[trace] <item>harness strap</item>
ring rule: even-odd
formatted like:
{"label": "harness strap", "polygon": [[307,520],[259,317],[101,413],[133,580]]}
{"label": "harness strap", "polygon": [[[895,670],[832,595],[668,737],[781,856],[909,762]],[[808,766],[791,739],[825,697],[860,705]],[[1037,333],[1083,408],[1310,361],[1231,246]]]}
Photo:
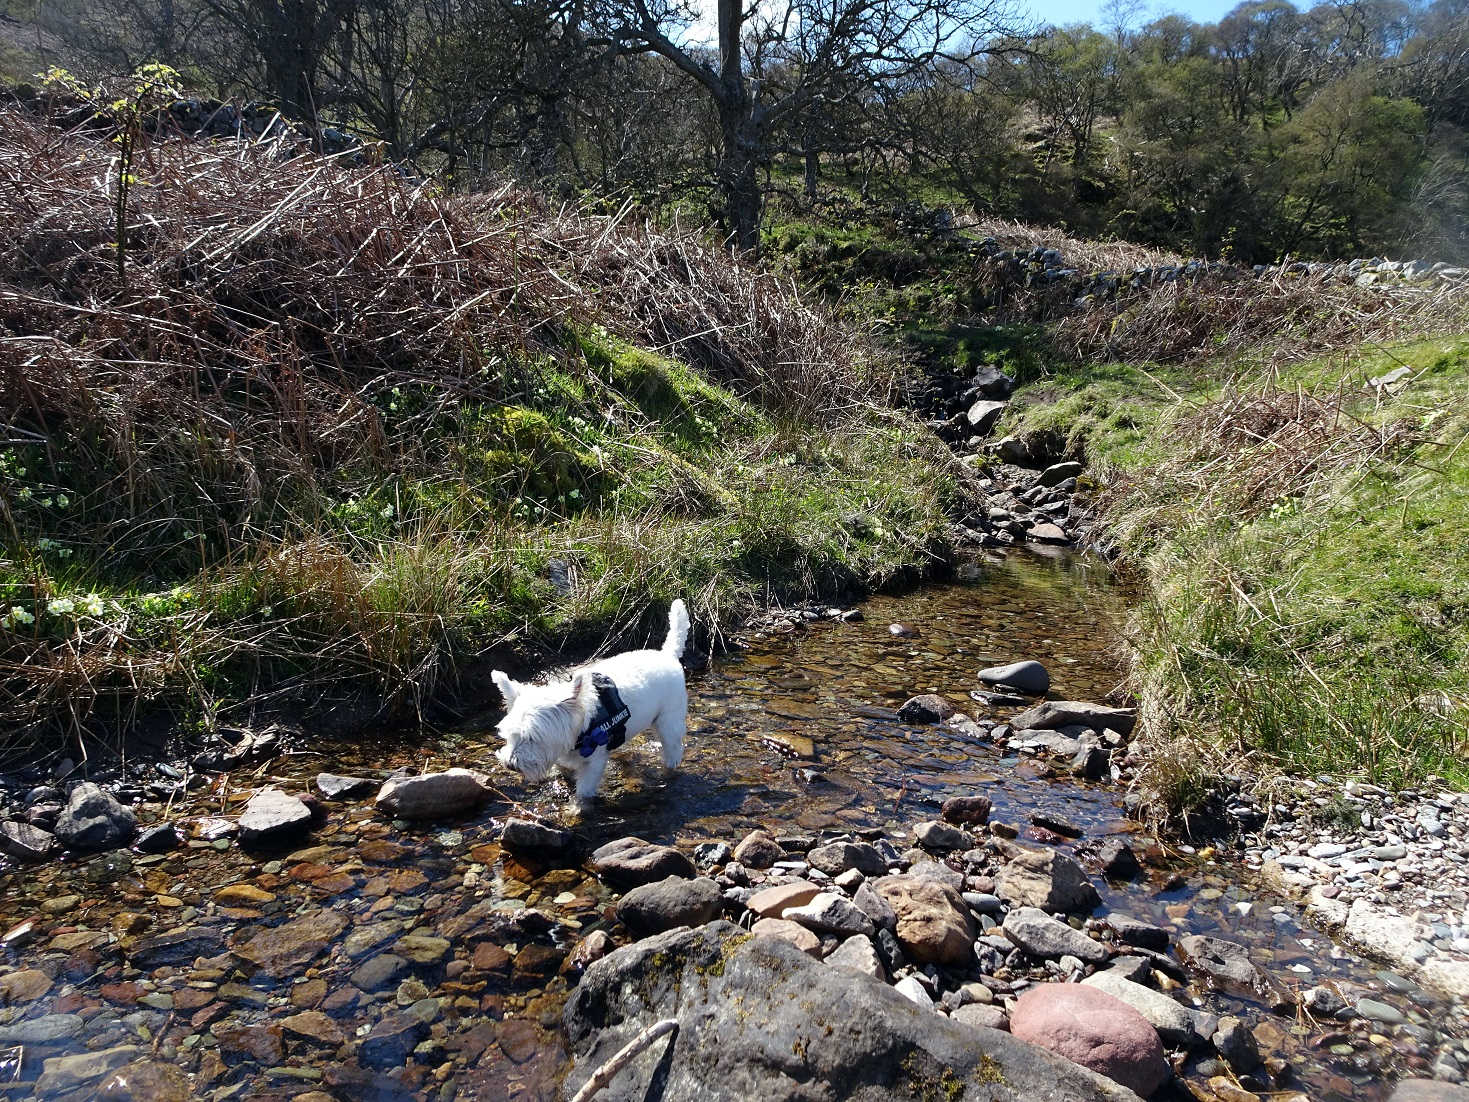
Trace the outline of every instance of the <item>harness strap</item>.
{"label": "harness strap", "polygon": [[589,728],[578,736],[575,746],[581,757],[590,758],[601,746],[606,746],[610,752],[621,747],[626,742],[626,727],[631,711],[623,702],[613,681],[604,674],[594,672],[592,676],[599,703],[591,718]]}

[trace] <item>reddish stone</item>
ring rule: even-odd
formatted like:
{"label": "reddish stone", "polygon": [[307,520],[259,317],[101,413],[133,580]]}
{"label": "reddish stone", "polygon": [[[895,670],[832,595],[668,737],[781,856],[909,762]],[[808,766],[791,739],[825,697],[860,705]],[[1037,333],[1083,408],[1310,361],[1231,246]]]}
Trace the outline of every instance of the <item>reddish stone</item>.
{"label": "reddish stone", "polygon": [[312,885],[315,890],[330,895],[342,894],[356,887],[357,879],[349,873],[339,872],[315,880]]}
{"label": "reddish stone", "polygon": [[284,1053],[282,1028],[278,1025],[254,1025],[215,1030],[221,1053],[227,1056],[245,1056],[259,1063],[273,1066],[281,1063]]}
{"label": "reddish stone", "polygon": [[286,875],[295,880],[305,882],[316,881],[332,874],[334,870],[331,866],[318,862],[300,862],[285,870]]}
{"label": "reddish stone", "polygon": [[118,1005],[129,1006],[133,1005],[145,992],[141,986],[134,982],[104,984],[99,987],[98,993],[104,1000]]}
{"label": "reddish stone", "polygon": [[199,1009],[214,1001],[216,994],[213,990],[193,988],[184,988],[174,993],[174,1010],[179,1011],[190,1011]]}
{"label": "reddish stone", "polygon": [[1086,985],[1049,983],[1028,988],[1017,1000],[1009,1016],[1012,1035],[1038,1045],[1107,1077],[1147,1098],[1170,1076],[1161,1041],[1152,1025],[1133,1008],[1100,990]]}
{"label": "reddish stone", "polygon": [[471,962],[474,969],[505,975],[509,973],[511,965],[511,956],[505,949],[491,942],[483,942],[475,947]]}
{"label": "reddish stone", "polygon": [[405,894],[417,891],[428,883],[428,878],[420,871],[416,869],[401,869],[389,875],[389,890],[399,894]]}
{"label": "reddish stone", "polygon": [[356,850],[356,856],[364,861],[382,864],[397,860],[404,856],[406,851],[403,847],[383,840],[368,840],[359,844]]}

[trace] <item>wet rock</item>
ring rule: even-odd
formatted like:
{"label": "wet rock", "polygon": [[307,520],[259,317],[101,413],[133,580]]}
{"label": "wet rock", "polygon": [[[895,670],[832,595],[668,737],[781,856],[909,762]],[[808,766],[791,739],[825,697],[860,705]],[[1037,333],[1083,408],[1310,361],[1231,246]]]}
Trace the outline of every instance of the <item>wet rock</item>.
{"label": "wet rock", "polygon": [[1236,943],[1205,935],[1188,935],[1179,940],[1180,953],[1188,965],[1227,989],[1253,991],[1262,985],[1263,976],[1250,959],[1248,949]]}
{"label": "wet rock", "polygon": [[875,926],[869,917],[845,897],[836,893],[822,892],[807,903],[785,911],[783,917],[807,927],[819,933],[829,933],[843,938],[854,935],[872,935],[875,931]]}
{"label": "wet rock", "polygon": [[751,934],[756,937],[773,937],[794,945],[805,954],[819,959],[821,954],[821,941],[812,931],[795,922],[779,918],[762,918],[755,922],[751,928]]}
{"label": "wet rock", "polygon": [[1261,1058],[1256,1040],[1249,1028],[1239,1017],[1226,1016],[1219,1019],[1217,1029],[1212,1036],[1214,1047],[1230,1066],[1237,1072],[1248,1073],[1261,1065]]}
{"label": "wet rock", "polygon": [[365,1066],[379,1071],[402,1066],[419,1043],[428,1037],[431,1028],[417,1016],[403,1012],[392,1012],[378,1021],[359,1044],[359,1060]]}
{"label": "wet rock", "polygon": [[873,921],[875,927],[881,930],[893,931],[896,927],[897,916],[893,907],[868,883],[864,883],[855,890],[853,903]]}
{"label": "wet rock", "polygon": [[1092,703],[1072,701],[1044,701],[1017,715],[1009,722],[1012,728],[1018,730],[1059,730],[1070,727],[1088,728],[1097,731],[1108,729],[1127,735],[1131,733],[1136,723],[1135,711],[1128,709],[1120,709]]}
{"label": "wet rock", "polygon": [[966,848],[971,844],[967,834],[957,827],[941,821],[928,821],[920,824],[914,828],[914,835],[919,844],[930,851],[945,851]]}
{"label": "wet rock", "polygon": [[52,978],[39,969],[27,968],[0,976],[0,1005],[26,1004],[34,1001],[47,993],[52,985]]}
{"label": "wet rock", "polygon": [[1105,841],[1098,851],[1098,863],[1106,877],[1116,880],[1132,880],[1141,874],[1141,867],[1131,847],[1120,839],[1112,838]]}
{"label": "wet rock", "polygon": [[222,952],[225,946],[223,932],[205,927],[195,927],[171,930],[139,940],[127,954],[133,966],[146,971],[167,965],[171,966],[186,965],[200,957],[212,957]]}
{"label": "wet rock", "polygon": [[274,894],[247,883],[242,883],[226,886],[215,893],[214,899],[218,905],[231,907],[255,907],[271,902],[276,898]]}
{"label": "wet rock", "polygon": [[594,872],[611,886],[623,890],[662,880],[671,877],[693,878],[696,874],[694,866],[688,857],[672,847],[653,844],[635,837],[625,837],[603,845],[593,852],[590,863]]}
{"label": "wet rock", "polygon": [[1042,959],[1057,959],[1068,954],[1084,962],[1102,963],[1109,955],[1105,947],[1085,934],[1033,907],[1019,907],[1010,911],[1001,927],[1001,931],[1010,942],[1031,956]]}
{"label": "wet rock", "polygon": [[311,822],[311,812],[308,806],[298,798],[272,786],[253,794],[238,821],[241,843],[248,845],[277,845],[297,838],[309,829]]}
{"label": "wet rock", "polygon": [[969,911],[958,891],[948,885],[907,875],[884,877],[872,882],[872,887],[892,908],[896,917],[894,933],[906,953],[919,963],[967,965],[973,958],[974,927]]}
{"label": "wet rock", "polygon": [[343,1044],[346,1039],[344,1032],[334,1019],[321,1011],[307,1010],[281,1019],[281,1026],[285,1036],[305,1040],[315,1044],[334,1047]]}
{"label": "wet rock", "polygon": [[1081,983],[1097,988],[1127,1004],[1147,1019],[1167,1045],[1201,1047],[1218,1031],[1220,1022],[1215,1016],[1185,1006],[1164,993],[1131,981],[1109,969],[1086,978]]}
{"label": "wet rock", "polygon": [[50,832],[28,823],[17,821],[0,822],[0,851],[17,860],[25,862],[36,862],[44,860],[56,846],[56,839]]}
{"label": "wet rock", "polygon": [[640,886],[628,892],[617,904],[615,910],[617,918],[635,934],[641,936],[664,932],[675,927],[700,925],[718,916],[722,903],[722,892],[712,879],[704,878],[688,879],[677,876],[670,876],[658,882]]}
{"label": "wet rock", "polygon": [[870,978],[814,961],[789,944],[766,938],[741,939],[736,928],[722,921],[695,929],[674,931],[624,947],[591,967],[567,1004],[564,1021],[574,1061],[564,1092],[573,1095],[597,1067],[655,1020],[672,1017],[680,1024],[675,1040],[616,1077],[598,1097],[599,1102],[625,1102],[646,1098],[648,1062],[664,1061],[659,1087],[664,1098],[704,1098],[717,1083],[719,1095],[734,1098],[889,1098],[943,1092],[945,1098],[999,1102],[1051,1098],[1082,1102],[1120,1098],[1082,1069],[1000,1032],[979,1033],[910,1003],[894,989]]}
{"label": "wet rock", "polygon": [[364,796],[371,792],[375,782],[368,778],[341,775],[325,772],[316,774],[315,783],[318,792],[327,799],[342,800]]}
{"label": "wet rock", "polygon": [[141,832],[135,844],[135,849],[144,854],[158,854],[171,851],[179,847],[183,841],[176,824],[171,821],[148,828]]}
{"label": "wet rock", "polygon": [[1026,532],[1026,539],[1033,543],[1056,545],[1064,545],[1071,542],[1071,538],[1065,529],[1054,523],[1048,522],[1042,522],[1034,525]]}
{"label": "wet rock", "polygon": [[448,939],[423,933],[413,933],[397,939],[393,944],[393,950],[413,964],[422,967],[437,965],[443,961],[451,949],[451,943]]}
{"label": "wet rock", "polygon": [[143,1059],[115,1071],[104,1080],[97,1092],[98,1102],[189,1102],[194,1096],[188,1077],[179,1066],[160,1060]]}
{"label": "wet rock", "polygon": [[258,1024],[227,1027],[214,1026],[214,1032],[219,1042],[220,1052],[228,1057],[246,1058],[257,1063],[272,1065],[280,1064],[284,1056],[283,1031],[278,1024]]}
{"label": "wet rock", "polygon": [[1007,686],[1034,695],[1040,695],[1049,691],[1051,682],[1048,671],[1039,661],[1025,660],[1001,666],[993,667],[979,671],[978,679],[986,684]]}
{"label": "wet rock", "polygon": [[101,1078],[109,1072],[133,1060],[143,1052],[137,1045],[120,1045],[100,1050],[55,1057],[44,1060],[42,1073],[35,1084],[37,1096],[46,1097],[75,1089]]}
{"label": "wet rock", "polygon": [[1303,993],[1302,1004],[1311,1014],[1319,1018],[1333,1018],[1339,1016],[1350,1004],[1336,992],[1324,986],[1313,986]]}
{"label": "wet rock", "polygon": [[351,983],[359,989],[370,994],[395,986],[402,977],[407,974],[409,967],[408,961],[402,957],[392,953],[383,953],[369,959],[354,969],[350,976]]}
{"label": "wet rock", "polygon": [[992,801],[987,797],[979,795],[951,797],[943,802],[940,814],[942,819],[948,822],[967,825],[983,825],[987,823],[992,810]]}
{"label": "wet rock", "polygon": [[297,974],[324,952],[347,925],[347,917],[334,910],[324,909],[272,928],[258,930],[234,946],[232,950],[236,957],[260,973],[278,978],[284,978]]}
{"label": "wet rock", "polygon": [[898,708],[898,717],[902,722],[914,724],[936,724],[956,714],[957,709],[945,699],[935,694],[925,694],[910,698]]}
{"label": "wet rock", "polygon": [[1010,1012],[1011,1032],[1020,1039],[1032,1042],[1120,1083],[1145,1098],[1151,1095],[1171,1074],[1157,1032],[1143,1017],[1126,1004],[1095,988],[1078,984],[1041,984],[1024,991]]}
{"label": "wet rock", "polygon": [[749,910],[762,917],[783,917],[786,910],[801,906],[815,898],[822,890],[819,886],[804,880],[796,880],[763,889],[750,897],[746,904]]}
{"label": "wet rock", "polygon": [[0,1043],[18,1045],[39,1045],[52,1044],[74,1037],[82,1031],[84,1020],[78,1013],[52,1013],[0,1026]]}
{"label": "wet rock", "polygon": [[[607,955],[614,947],[610,935],[604,930],[594,930],[578,944],[571,957],[571,964],[580,971],[589,965]],[[476,967],[482,967],[478,962],[478,951],[487,946],[492,949],[497,949],[503,954],[503,949],[486,942],[476,949]]]}
{"label": "wet rock", "polygon": [[824,959],[829,966],[854,971],[884,982],[888,977],[882,961],[871,939],[863,935],[852,935],[845,940]]}
{"label": "wet rock", "polygon": [[1037,826],[1068,838],[1079,838],[1084,833],[1082,829],[1064,818],[1052,812],[1039,810],[1030,815],[1031,822]]}
{"label": "wet rock", "polygon": [[384,783],[374,801],[378,809],[397,818],[417,820],[460,817],[477,811],[492,795],[488,776],[480,772],[459,768],[453,768],[446,771],[406,777],[393,777]]}
{"label": "wet rock", "polygon": [[753,869],[768,869],[776,862],[784,859],[786,855],[784,850],[769,832],[762,830],[755,830],[748,834],[734,849],[734,859],[745,867]]}
{"label": "wet rock", "polygon": [[90,782],[83,782],[73,788],[55,827],[54,834],[68,848],[80,850],[93,850],[121,844],[132,838],[136,831],[136,820],[132,810],[121,805],[110,793]]}
{"label": "wet rock", "polygon": [[1407,1020],[1405,1015],[1394,1007],[1381,1001],[1369,998],[1363,998],[1358,1000],[1354,1007],[1357,1014],[1371,1021],[1390,1025],[1401,1024]]}
{"label": "wet rock", "polygon": [[1011,905],[1036,907],[1048,913],[1064,912],[1069,913],[1089,912],[1100,904],[1100,896],[1082,868],[1072,857],[1054,850],[1020,850],[996,875],[996,894]]}
{"label": "wet rock", "polygon": [[1109,912],[1105,920],[1116,936],[1118,940],[1127,945],[1161,952],[1167,949],[1171,934],[1167,929],[1118,912]]}
{"label": "wet rock", "polygon": [[855,870],[866,876],[878,876],[887,872],[887,864],[874,845],[866,843],[838,842],[812,848],[806,858],[811,867],[832,876],[837,876],[848,870]]}
{"label": "wet rock", "polygon": [[506,821],[501,837],[501,844],[507,851],[535,856],[549,856],[567,853],[576,847],[576,838],[571,832],[524,819],[513,818]]}

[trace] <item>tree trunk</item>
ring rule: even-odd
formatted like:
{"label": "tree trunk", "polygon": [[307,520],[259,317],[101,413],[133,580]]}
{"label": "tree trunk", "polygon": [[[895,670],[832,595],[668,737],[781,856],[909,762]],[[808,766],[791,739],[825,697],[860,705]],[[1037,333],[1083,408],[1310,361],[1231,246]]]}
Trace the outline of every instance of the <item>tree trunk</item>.
{"label": "tree trunk", "polygon": [[804,153],[804,184],[806,197],[809,202],[814,204],[817,198],[820,166],[819,153],[808,143]]}

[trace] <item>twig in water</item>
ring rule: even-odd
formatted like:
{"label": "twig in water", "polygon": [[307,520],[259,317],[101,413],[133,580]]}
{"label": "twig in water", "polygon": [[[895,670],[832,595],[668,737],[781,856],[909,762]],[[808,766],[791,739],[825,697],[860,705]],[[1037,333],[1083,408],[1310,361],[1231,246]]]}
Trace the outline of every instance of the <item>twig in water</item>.
{"label": "twig in water", "polygon": [[619,1071],[656,1040],[678,1028],[676,1019],[664,1019],[649,1027],[635,1037],[593,1073],[591,1077],[572,1098],[572,1102],[587,1102],[609,1084]]}

